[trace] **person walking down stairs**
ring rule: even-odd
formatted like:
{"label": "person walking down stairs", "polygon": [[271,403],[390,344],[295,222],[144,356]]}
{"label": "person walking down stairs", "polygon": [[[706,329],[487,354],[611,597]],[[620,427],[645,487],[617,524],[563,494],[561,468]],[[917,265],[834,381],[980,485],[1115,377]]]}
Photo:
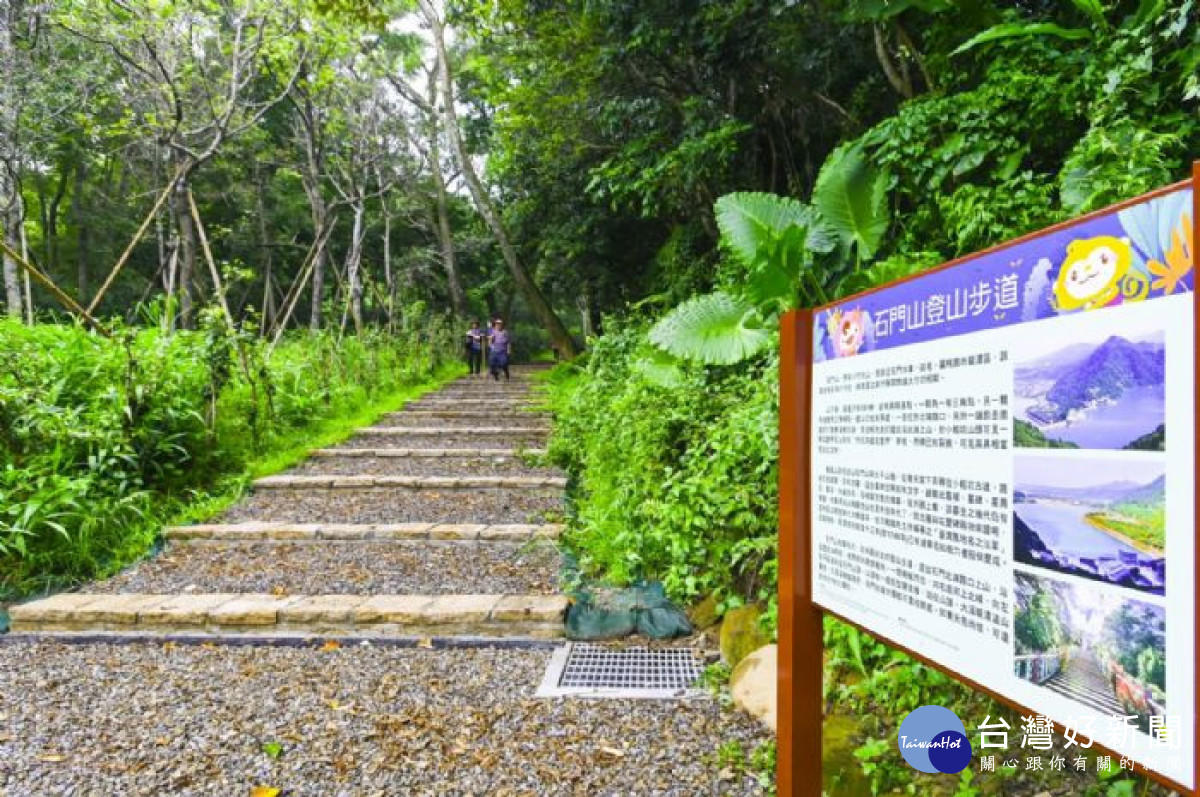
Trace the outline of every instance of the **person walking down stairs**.
{"label": "person walking down stairs", "polygon": [[493,320],[489,343],[490,347],[489,370],[494,380],[499,381],[499,373],[503,371],[506,381],[510,380],[509,361],[511,353],[511,341],[509,332],[504,327],[503,319],[497,318]]}
{"label": "person walking down stairs", "polygon": [[483,350],[483,339],[486,333],[480,326],[478,320],[472,320],[470,328],[465,337],[465,351],[468,363],[470,375],[478,375],[482,373]]}

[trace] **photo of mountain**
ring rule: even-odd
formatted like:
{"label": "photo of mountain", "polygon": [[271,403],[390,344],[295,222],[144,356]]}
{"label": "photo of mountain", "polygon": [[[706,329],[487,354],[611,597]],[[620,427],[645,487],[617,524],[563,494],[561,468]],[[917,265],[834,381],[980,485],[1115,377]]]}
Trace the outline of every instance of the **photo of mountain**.
{"label": "photo of mountain", "polygon": [[1136,725],[1144,733],[1148,733],[1150,717],[1167,715],[1165,638],[1165,610],[1140,600],[1133,600],[1105,587],[1073,584],[1064,581],[1016,572],[1014,587],[1015,606],[1014,629],[1014,675],[1089,708],[1106,717],[1137,716]]}
{"label": "photo of mountain", "polygon": [[1165,451],[1165,344],[1163,332],[1151,330],[1142,334],[1101,332],[1091,340],[1096,330],[1106,329],[1089,324],[1080,328],[1074,341],[1060,339],[1048,354],[1043,340],[1034,352],[1015,352],[1014,446],[1022,448],[1074,448]]}
{"label": "photo of mountain", "polygon": [[1165,594],[1165,466],[1153,462],[1104,459],[1073,461],[1065,468],[1063,460],[1044,456],[1020,455],[1016,458],[1013,512],[1014,560],[1032,566],[1159,595]]}

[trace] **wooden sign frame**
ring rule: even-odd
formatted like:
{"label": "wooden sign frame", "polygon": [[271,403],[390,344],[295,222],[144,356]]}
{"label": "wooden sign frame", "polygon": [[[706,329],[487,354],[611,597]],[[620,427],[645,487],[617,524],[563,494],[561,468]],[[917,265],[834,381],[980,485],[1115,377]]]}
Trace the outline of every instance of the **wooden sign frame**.
{"label": "wooden sign frame", "polygon": [[[845,298],[827,306],[791,311],[781,321],[780,406],[779,531],[777,797],[821,797],[823,792],[822,749],[823,693],[823,618],[826,614],[874,636],[886,644],[988,696],[1024,715],[1038,712],[942,666],[880,634],[819,606],[813,601],[811,529],[813,318],[823,309],[964,263],[1189,186],[1193,189],[1192,217],[1194,242],[1200,245],[1200,161],[1194,162],[1191,179],[958,259],[937,268]],[[1188,797],[1200,797],[1200,709],[1200,661],[1193,672],[1194,686],[1191,722],[1195,789],[1191,789],[1145,767],[1135,770],[1155,782]],[[1200,647],[1200,539],[1194,547],[1193,572],[1197,574],[1192,599],[1194,622],[1194,658]],[[1193,358],[1195,379],[1200,379],[1200,347],[1195,346],[1200,332],[1200,284],[1193,285]],[[1200,451],[1200,410],[1193,385],[1194,449]],[[1196,468],[1193,495],[1196,522],[1200,524],[1200,468]],[[1120,758],[1122,754],[1095,743],[1091,749]],[[1193,250],[1194,272],[1200,269],[1199,255]],[[1189,723],[1186,713],[1180,716],[1182,723]]]}

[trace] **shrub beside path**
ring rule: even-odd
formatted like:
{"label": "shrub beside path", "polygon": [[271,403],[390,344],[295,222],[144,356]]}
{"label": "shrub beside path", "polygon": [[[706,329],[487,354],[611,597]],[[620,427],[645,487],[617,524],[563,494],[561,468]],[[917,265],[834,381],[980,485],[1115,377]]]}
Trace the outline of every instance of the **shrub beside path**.
{"label": "shrub beside path", "polygon": [[11,607],[13,631],[0,646],[0,795],[240,795],[262,785],[290,795],[759,794],[761,789],[729,750],[750,750],[765,737],[756,723],[711,701],[537,700],[531,698],[562,629],[567,601],[558,591],[562,474],[526,462],[520,449],[542,449],[550,425],[528,409],[529,371],[517,371],[511,384],[464,377],[284,475],[260,482],[250,497],[210,524],[168,529],[165,551],[89,588]]}

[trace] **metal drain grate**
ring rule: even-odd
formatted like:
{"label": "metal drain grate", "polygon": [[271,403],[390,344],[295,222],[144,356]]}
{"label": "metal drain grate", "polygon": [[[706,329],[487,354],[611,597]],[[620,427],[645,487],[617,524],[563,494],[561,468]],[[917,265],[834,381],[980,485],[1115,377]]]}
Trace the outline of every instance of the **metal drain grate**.
{"label": "metal drain grate", "polygon": [[655,699],[699,696],[703,692],[695,687],[704,669],[704,661],[698,651],[683,648],[649,649],[643,647],[613,648],[589,644],[567,644],[553,654],[541,686],[536,693],[537,697],[648,698]]}

